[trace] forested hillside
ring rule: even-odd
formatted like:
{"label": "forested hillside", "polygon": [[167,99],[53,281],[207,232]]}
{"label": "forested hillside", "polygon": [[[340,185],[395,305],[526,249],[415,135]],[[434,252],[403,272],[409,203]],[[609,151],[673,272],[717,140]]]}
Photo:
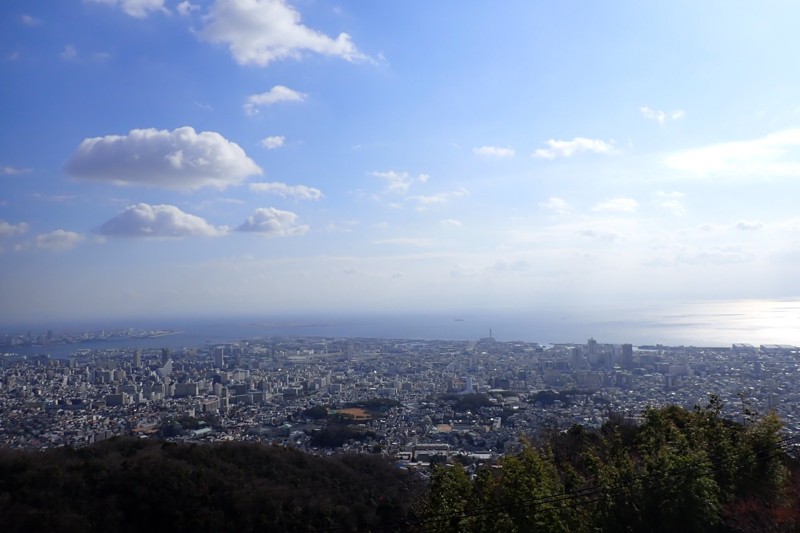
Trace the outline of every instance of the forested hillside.
{"label": "forested hillside", "polygon": [[740,425],[720,418],[720,403],[713,396],[708,406],[690,411],[674,406],[646,411],[640,425],[615,417],[596,432],[577,426],[550,438],[541,446],[526,445],[521,454],[504,458],[496,467],[478,468],[471,477],[460,467],[440,467],[434,471],[421,520],[429,531],[487,531],[636,532],[795,531],[800,525],[797,467],[790,450],[798,439],[781,436],[781,422],[772,414]]}
{"label": "forested hillside", "polygon": [[578,426],[526,442],[523,451],[493,464],[462,464],[458,461],[434,468],[427,484],[417,472],[401,470],[379,455],[346,455],[320,457],[281,447],[239,443],[183,445],[152,440],[114,439],[81,449],[63,448],[38,452],[0,450],[0,521],[4,531],[285,531],[598,532],[682,531],[691,532],[797,531],[800,526],[799,470],[791,449],[797,438],[782,436],[780,422],[773,414],[737,423],[720,418],[720,403],[713,397],[708,406],[689,411],[675,406],[647,410],[639,423],[613,416],[601,429],[591,430]]}
{"label": "forested hillside", "polygon": [[381,456],[345,455],[323,458],[282,447],[237,443],[214,445],[183,445],[143,440],[113,440],[76,450],[64,448],[42,452],[3,451],[0,455],[0,526],[4,532],[72,531],[77,532],[180,531],[270,531],[367,530],[412,518],[411,505],[419,496],[420,485],[416,478],[394,467]]}

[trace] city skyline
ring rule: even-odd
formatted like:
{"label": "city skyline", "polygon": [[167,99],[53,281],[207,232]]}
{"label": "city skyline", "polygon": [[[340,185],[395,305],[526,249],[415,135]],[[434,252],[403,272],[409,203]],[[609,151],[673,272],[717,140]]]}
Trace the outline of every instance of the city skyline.
{"label": "city skyline", "polygon": [[[796,209],[800,163],[800,73],[791,68],[798,41],[793,25],[800,7],[777,0],[760,5],[676,2],[659,7],[620,2],[602,6],[511,2],[501,10],[489,4],[320,2],[272,0],[76,0],[38,5],[12,0],[0,6],[0,73],[5,81],[0,91],[0,324],[74,320],[321,313],[454,312],[460,309],[512,310],[603,315],[603,302],[633,309],[648,303],[790,300],[800,295],[795,267],[800,255]],[[786,328],[796,324],[796,305],[783,308]]]}

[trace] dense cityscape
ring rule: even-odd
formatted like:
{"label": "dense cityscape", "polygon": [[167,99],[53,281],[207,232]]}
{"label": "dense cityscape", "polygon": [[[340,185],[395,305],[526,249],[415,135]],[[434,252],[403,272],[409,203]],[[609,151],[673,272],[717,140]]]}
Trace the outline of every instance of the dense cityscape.
{"label": "dense cityscape", "polygon": [[[120,435],[194,442],[241,441],[280,444],[320,455],[341,452],[377,453],[402,461],[426,462],[468,457],[486,461],[519,450],[521,436],[531,438],[579,425],[596,429],[614,415],[637,421],[646,408],[675,404],[689,409],[707,404],[712,393],[722,400],[724,417],[746,424],[749,418],[775,410],[790,435],[800,432],[797,346],[734,344],[730,347],[641,346],[606,344],[590,338],[586,343],[543,345],[527,342],[500,342],[491,335],[472,342],[358,338],[276,337],[196,348],[145,350],[134,348],[78,349],[66,360],[48,356],[46,342],[39,355],[16,355],[12,345],[64,337],[51,333],[4,338],[0,387],[0,446],[31,449],[86,445]],[[169,332],[130,332],[134,336]]]}

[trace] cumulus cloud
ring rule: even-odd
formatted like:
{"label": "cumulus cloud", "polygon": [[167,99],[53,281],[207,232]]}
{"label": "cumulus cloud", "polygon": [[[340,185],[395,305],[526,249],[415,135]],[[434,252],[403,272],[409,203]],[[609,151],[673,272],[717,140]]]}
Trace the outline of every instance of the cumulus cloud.
{"label": "cumulus cloud", "polygon": [[99,3],[121,8],[123,12],[132,17],[137,18],[145,18],[153,12],[160,11],[168,13],[168,11],[164,6],[164,0],[84,0],[84,2]]}
{"label": "cumulus cloud", "polygon": [[351,62],[366,59],[353,43],[350,36],[341,32],[335,39],[302,24],[300,14],[283,0],[216,0],[205,18],[205,26],[199,33],[200,38],[212,43],[221,43],[227,45],[231,54],[236,62],[242,65],[266,66],[271,62],[290,58],[295,59],[301,58],[304,52],[309,52],[340,57]]}
{"label": "cumulus cloud", "polygon": [[614,145],[613,141],[606,142],[602,140],[577,137],[569,141],[551,139],[545,142],[548,148],[541,148],[534,151],[532,155],[537,158],[550,159],[554,159],[564,157],[570,157],[584,152],[603,153],[611,153],[614,149]]}
{"label": "cumulus cloud", "polygon": [[607,212],[628,213],[636,211],[639,205],[639,204],[635,199],[629,198],[616,198],[600,203],[592,207],[592,211],[599,212]]}
{"label": "cumulus cloud", "polygon": [[515,155],[515,149],[508,147],[483,146],[479,147],[473,147],[473,153],[481,156],[502,158],[506,157],[510,157]]}
{"label": "cumulus cloud", "polygon": [[260,145],[270,150],[278,148],[284,145],[285,140],[285,136],[268,136],[260,141]]}
{"label": "cumulus cloud", "polygon": [[305,233],[309,230],[309,226],[298,224],[298,215],[292,212],[269,207],[270,208],[259,208],[241,225],[237,227],[237,231],[258,233],[273,236],[288,236],[301,235]]}
{"label": "cumulus cloud", "polygon": [[318,200],[324,196],[319,189],[302,185],[291,186],[281,182],[263,182],[261,183],[250,183],[250,190],[254,192],[260,192],[278,195],[284,197],[289,197],[301,200]]}
{"label": "cumulus cloud", "polygon": [[98,231],[105,236],[124,237],[176,237],[199,236],[212,236],[221,234],[225,232],[225,228],[216,228],[200,217],[186,213],[175,206],[169,205],[151,205],[144,203],[140,203],[127,207],[116,216],[103,224]]}
{"label": "cumulus cloud", "polygon": [[11,237],[15,235],[22,234],[28,231],[29,227],[28,223],[22,222],[15,224],[2,220],[0,220],[0,238],[4,238]]}
{"label": "cumulus cloud", "polygon": [[420,174],[416,177],[412,176],[407,172],[386,171],[384,172],[372,172],[371,175],[383,179],[387,184],[384,193],[406,194],[413,183],[426,183],[429,179],[429,175],[425,174]]}
{"label": "cumulus cloud", "polygon": [[215,132],[196,132],[192,127],[182,127],[172,131],[151,129],[141,129],[131,130],[128,135],[112,135],[84,139],[66,165],[66,172],[74,178],[101,181],[124,186],[137,185],[183,191],[189,191],[205,187],[212,187],[220,190],[239,183],[249,176],[262,173],[261,169],[247,156],[242,148]]}
{"label": "cumulus cloud", "polygon": [[52,232],[38,235],[35,240],[36,247],[42,249],[53,251],[62,251],[70,249],[79,244],[86,238],[82,235],[75,232],[59,229]]}
{"label": "cumulus cloud", "polygon": [[794,177],[800,173],[800,128],[772,133],[759,139],[721,143],[700,148],[681,151],[668,156],[665,161],[667,166],[700,177],[710,177],[721,175],[759,177]]}
{"label": "cumulus cloud", "polygon": [[196,11],[196,10],[200,9],[200,6],[193,4],[187,0],[185,0],[176,5],[176,10],[180,16],[190,16],[192,12]]}
{"label": "cumulus cloud", "polygon": [[655,110],[645,106],[639,108],[643,117],[647,119],[654,120],[660,124],[658,125],[662,125],[669,120],[677,120],[681,118],[685,115],[684,111],[680,110],[667,111]]}
{"label": "cumulus cloud", "polygon": [[563,199],[558,197],[551,197],[545,202],[540,203],[539,206],[545,208],[554,212],[557,214],[562,215],[566,214],[570,212],[570,207],[568,203]]}
{"label": "cumulus cloud", "polygon": [[246,114],[251,115],[258,114],[260,106],[271,105],[282,102],[297,102],[305,100],[306,95],[285,86],[280,85],[276,85],[268,91],[258,94],[250,95],[243,107]]}

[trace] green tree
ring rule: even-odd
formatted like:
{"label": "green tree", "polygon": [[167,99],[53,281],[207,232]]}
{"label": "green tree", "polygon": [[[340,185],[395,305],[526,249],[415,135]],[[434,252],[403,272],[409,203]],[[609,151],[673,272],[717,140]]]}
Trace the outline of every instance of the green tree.
{"label": "green tree", "polygon": [[426,530],[434,532],[449,532],[462,531],[462,526],[471,497],[472,487],[470,480],[462,467],[435,466],[432,473],[427,499],[424,503],[422,514],[423,521],[426,525]]}

